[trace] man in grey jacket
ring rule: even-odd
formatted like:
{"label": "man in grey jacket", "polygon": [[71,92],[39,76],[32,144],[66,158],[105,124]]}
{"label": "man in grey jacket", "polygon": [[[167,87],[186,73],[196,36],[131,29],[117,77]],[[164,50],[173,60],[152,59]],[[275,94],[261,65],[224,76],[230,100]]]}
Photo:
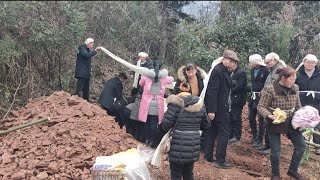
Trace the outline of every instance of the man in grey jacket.
{"label": "man in grey jacket", "polygon": [[[264,85],[265,86],[269,84],[274,82],[279,76],[276,72],[279,68],[280,69],[287,66],[285,64],[281,59],[280,61],[279,55],[273,52],[271,52],[265,56],[265,60],[264,61],[270,73],[268,75]],[[265,146],[258,147],[257,149],[261,150],[260,152],[265,155],[268,155],[270,152],[270,147],[268,133],[269,132],[265,131],[266,135],[265,136]]]}

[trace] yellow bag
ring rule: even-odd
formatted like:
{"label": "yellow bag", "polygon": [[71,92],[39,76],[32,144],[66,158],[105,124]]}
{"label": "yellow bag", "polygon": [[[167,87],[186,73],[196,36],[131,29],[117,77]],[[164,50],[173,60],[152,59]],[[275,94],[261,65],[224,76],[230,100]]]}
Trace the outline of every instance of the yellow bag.
{"label": "yellow bag", "polygon": [[275,124],[279,124],[283,122],[285,122],[285,121],[287,117],[287,113],[279,108],[276,108],[273,113],[273,114],[275,117],[274,121],[271,123]]}

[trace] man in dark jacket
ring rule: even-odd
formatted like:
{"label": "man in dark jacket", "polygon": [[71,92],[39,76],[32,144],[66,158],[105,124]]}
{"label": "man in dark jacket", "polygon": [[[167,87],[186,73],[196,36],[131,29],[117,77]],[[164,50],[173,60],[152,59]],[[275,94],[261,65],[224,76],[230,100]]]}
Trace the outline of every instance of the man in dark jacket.
{"label": "man in dark jacket", "polygon": [[232,81],[230,75],[230,63],[239,60],[236,53],[231,50],[225,50],[223,53],[223,57],[222,62],[216,65],[212,71],[209,80],[207,87],[205,98],[205,103],[208,113],[208,117],[211,121],[211,125],[209,128],[206,140],[205,151],[205,159],[210,162],[213,162],[213,148],[215,140],[217,139],[215,167],[220,168],[231,168],[232,165],[226,162],[226,152],[229,138],[230,130],[229,124],[230,122],[231,100],[231,93]]}
{"label": "man in dark jacket", "polygon": [[[318,61],[318,60],[315,55],[311,54],[308,54],[303,60],[301,64],[297,69],[298,74],[297,75],[296,83],[299,87],[299,91],[300,99],[302,106],[306,106],[307,105],[311,106],[315,108],[320,112],[320,71],[317,65]],[[313,138],[313,142],[317,144],[320,144],[320,136],[314,134]],[[320,156],[320,148],[316,148],[316,154]],[[320,130],[320,124],[318,125],[314,128],[318,131]],[[312,90],[313,92],[315,94],[312,94]]]}
{"label": "man in dark jacket", "polygon": [[[249,101],[248,108],[249,106],[249,122],[251,130],[252,138],[250,142],[251,143],[253,143],[253,147],[259,147],[263,145],[263,137],[268,135],[266,134],[265,133],[265,125],[263,117],[257,113],[257,106],[259,102],[260,96],[260,92],[263,88],[267,77],[268,77],[269,73],[268,69],[265,67],[266,65],[263,61],[261,55],[257,54],[254,54],[249,57],[250,66],[251,82],[252,88],[251,97]],[[256,118],[258,114],[259,127],[257,132],[257,125]],[[268,137],[265,137],[265,141],[268,141]],[[265,143],[268,144],[268,142]]]}
{"label": "man in dark jacket", "polygon": [[[266,66],[268,69],[269,73],[266,79],[264,86],[268,86],[266,85],[271,84],[276,80],[277,80],[279,75],[276,73],[278,69],[281,69],[285,67],[286,66],[283,60],[280,59],[279,55],[273,52],[271,52],[265,56],[264,63],[265,61]],[[270,149],[269,138],[268,131],[265,131],[266,135],[265,136],[265,146],[258,146],[258,148],[262,154],[267,155],[269,155],[271,150]],[[259,145],[255,143],[256,146]]]}
{"label": "man in dark jacket", "polygon": [[91,58],[95,55],[97,54],[97,50],[100,50],[100,47],[95,47],[97,48],[93,49],[94,44],[93,46],[94,40],[91,38],[87,38],[84,44],[82,44],[78,47],[79,51],[77,55],[76,63],[75,76],[76,80],[77,78],[77,85],[75,95],[76,95],[80,96],[80,92],[84,93],[83,94],[83,99],[85,99],[89,102],[89,87],[91,72]]}
{"label": "man in dark jacket", "polygon": [[160,130],[167,132],[169,129],[174,127],[175,123],[177,123],[175,130],[172,136],[171,145],[169,153],[169,158],[171,174],[171,180],[180,180],[182,176],[184,179],[193,179],[193,170],[194,162],[198,161],[200,153],[200,134],[199,130],[206,131],[210,124],[209,123],[205,108],[203,107],[203,103],[199,97],[190,95],[180,97],[176,95],[172,95],[167,98],[168,108],[160,125]]}
{"label": "man in dark jacket", "polygon": [[101,106],[106,110],[108,114],[112,116],[116,116],[115,112],[113,110],[113,106],[115,101],[122,99],[123,99],[122,91],[123,89],[123,83],[127,78],[127,77],[124,73],[120,73],[117,77],[112,78],[106,81],[103,91],[101,93],[98,101]]}
{"label": "man in dark jacket", "polygon": [[243,106],[244,106],[246,102],[247,88],[247,76],[245,71],[239,67],[239,62],[237,61],[233,61],[235,62],[231,63],[232,67],[232,71],[233,71],[231,75],[232,81],[232,86],[231,101],[232,103],[230,117],[230,128],[231,126],[230,138],[229,143],[235,142],[240,140],[242,132],[242,114]]}

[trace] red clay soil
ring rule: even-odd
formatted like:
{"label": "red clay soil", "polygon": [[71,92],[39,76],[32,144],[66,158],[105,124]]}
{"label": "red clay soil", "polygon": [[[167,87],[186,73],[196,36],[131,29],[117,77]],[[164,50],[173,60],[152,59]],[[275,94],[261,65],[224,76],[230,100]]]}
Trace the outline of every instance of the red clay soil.
{"label": "red clay soil", "polygon": [[[0,180],[15,179],[90,179],[90,169],[94,163],[96,156],[106,156],[132,148],[136,147],[139,143],[117,125],[113,118],[109,116],[97,105],[89,103],[78,97],[65,92],[56,92],[50,96],[31,99],[24,109],[17,111],[12,111],[11,116],[3,124],[2,129],[6,129],[45,117],[50,117],[49,121],[44,123],[25,128],[0,137]],[[203,160],[203,154],[200,155],[200,159],[195,165],[194,171],[195,179],[201,179],[205,180],[214,179],[242,179],[246,180],[255,179],[270,179],[270,164],[268,157],[260,154],[247,143],[251,137],[249,127],[247,116],[247,108],[245,107],[243,114],[243,133],[241,141],[229,145],[227,152],[227,160],[236,167],[226,170],[217,169],[210,163]],[[309,179],[319,179],[320,175],[320,156],[316,156],[311,148],[310,160],[300,167],[300,172]],[[281,174],[284,179],[289,179],[286,174],[290,161],[293,148],[290,141],[283,137],[282,142],[281,165]],[[161,168],[155,168],[149,165],[149,168],[152,178],[158,180],[170,179],[169,163],[164,156]]]}

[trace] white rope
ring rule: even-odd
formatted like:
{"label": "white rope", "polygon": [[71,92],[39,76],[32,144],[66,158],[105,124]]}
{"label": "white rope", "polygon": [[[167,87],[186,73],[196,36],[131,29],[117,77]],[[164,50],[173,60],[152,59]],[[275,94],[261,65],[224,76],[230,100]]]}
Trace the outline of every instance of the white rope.
{"label": "white rope", "polygon": [[311,94],[314,100],[315,97],[315,94],[318,93],[320,93],[319,91],[299,91],[299,93],[307,93],[306,96],[309,96]]}
{"label": "white rope", "polygon": [[256,94],[258,94],[259,96],[260,92],[252,92],[252,97],[251,95],[252,100],[255,100],[256,98]]}

